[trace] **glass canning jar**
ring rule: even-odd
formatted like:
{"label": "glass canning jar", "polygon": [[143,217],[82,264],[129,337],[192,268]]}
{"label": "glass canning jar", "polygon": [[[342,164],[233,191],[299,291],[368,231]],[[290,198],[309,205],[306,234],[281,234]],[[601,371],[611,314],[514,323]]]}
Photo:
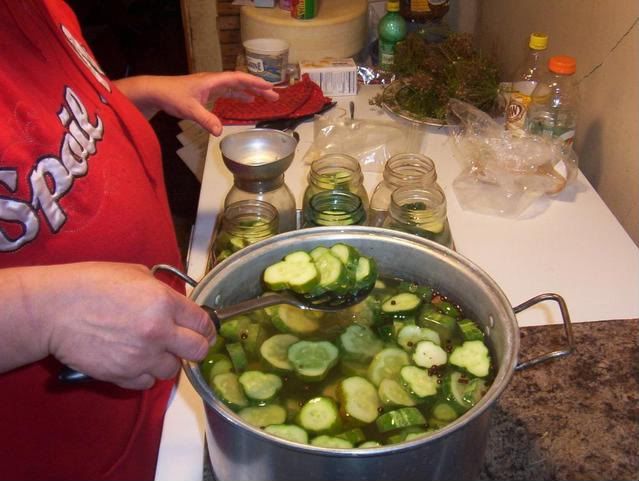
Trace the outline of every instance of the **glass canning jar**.
{"label": "glass canning jar", "polygon": [[357,158],[344,154],[329,154],[313,161],[310,167],[308,177],[308,184],[304,193],[303,200],[303,211],[308,210],[310,200],[313,196],[322,191],[329,191],[350,192],[359,197],[365,211],[368,211],[369,201],[368,196],[363,183],[363,174]]}
{"label": "glass canning jar", "polygon": [[312,197],[309,202],[308,207],[304,212],[304,227],[331,226],[366,225],[366,212],[361,201],[360,197],[349,191],[334,191],[323,191],[319,192]]}
{"label": "glass canning jar", "polygon": [[255,180],[251,180],[235,177],[233,186],[227,194],[224,204],[226,208],[239,201],[254,200],[265,202],[276,208],[279,216],[279,223],[278,232],[287,232],[296,229],[296,205],[294,196],[284,181],[284,176],[283,174],[271,179]]}
{"label": "glass canning jar", "polygon": [[432,240],[449,248],[454,248],[453,242],[447,217],[446,200],[444,192],[437,183],[424,187],[412,185],[397,188],[392,194],[388,215],[384,222],[383,227],[409,233]]}
{"label": "glass canning jar", "polygon": [[219,262],[245,247],[259,241],[270,237],[278,233],[279,217],[277,209],[271,204],[258,200],[242,200],[231,204],[225,208],[219,230],[213,244],[214,263]]}
{"label": "glass canning jar", "polygon": [[383,178],[375,188],[371,197],[368,220],[368,224],[372,226],[381,227],[383,224],[390,206],[392,192],[399,187],[409,185],[429,186],[436,182],[437,176],[434,162],[429,157],[416,153],[402,153],[395,155],[388,159],[384,167]]}

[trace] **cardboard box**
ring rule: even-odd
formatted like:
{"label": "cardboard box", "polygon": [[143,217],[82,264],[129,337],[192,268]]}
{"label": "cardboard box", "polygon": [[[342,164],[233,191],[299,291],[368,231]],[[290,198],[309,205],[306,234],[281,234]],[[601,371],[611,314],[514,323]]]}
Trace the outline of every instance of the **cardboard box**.
{"label": "cardboard box", "polygon": [[299,61],[300,75],[307,73],[311,79],[321,87],[325,96],[348,96],[357,94],[357,68],[353,58],[340,59],[326,58],[321,60],[311,61]]}

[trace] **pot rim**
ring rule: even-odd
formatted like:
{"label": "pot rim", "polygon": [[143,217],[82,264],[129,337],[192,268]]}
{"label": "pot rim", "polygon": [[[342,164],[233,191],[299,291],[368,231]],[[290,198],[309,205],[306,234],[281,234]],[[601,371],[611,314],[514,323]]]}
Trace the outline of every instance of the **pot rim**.
{"label": "pot rim", "polygon": [[195,302],[202,291],[220,271],[241,258],[247,263],[273,244],[288,243],[294,249],[296,238],[300,236],[344,241],[350,236],[356,235],[361,237],[372,236],[382,237],[386,240],[428,249],[436,256],[447,262],[452,262],[464,268],[494,293],[507,310],[507,325],[510,329],[510,343],[489,390],[474,407],[446,426],[425,437],[401,443],[372,448],[331,449],[293,442],[274,436],[247,424],[234,412],[215,397],[200,372],[198,362],[182,361],[183,369],[188,379],[207,407],[212,409],[222,416],[226,421],[257,437],[279,443],[287,448],[304,452],[339,457],[361,457],[376,456],[414,449],[420,445],[438,440],[461,428],[470,421],[480,416],[495,403],[508,384],[515,371],[519,349],[519,328],[512,305],[501,288],[487,273],[472,261],[451,249],[429,240],[411,234],[374,227],[362,226],[341,226],[339,227],[315,227],[311,229],[297,230],[279,234],[244,248],[240,256],[231,256],[215,266],[194,288],[189,297]]}

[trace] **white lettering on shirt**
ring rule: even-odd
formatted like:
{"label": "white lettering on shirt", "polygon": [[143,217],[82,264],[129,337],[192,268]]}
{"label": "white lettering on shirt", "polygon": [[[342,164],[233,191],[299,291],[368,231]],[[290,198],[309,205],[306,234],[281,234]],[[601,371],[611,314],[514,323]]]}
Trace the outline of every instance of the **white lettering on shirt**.
{"label": "white lettering on shirt", "polygon": [[[65,88],[64,101],[57,116],[66,131],[63,137],[58,157],[50,156],[39,158],[28,176],[28,182],[31,188],[32,195],[29,202],[0,195],[0,221],[6,221],[20,224],[22,228],[20,234],[11,239],[0,223],[0,252],[14,251],[36,238],[40,229],[37,214],[41,213],[52,232],[57,233],[68,219],[61,205],[61,200],[71,189],[76,178],[87,175],[89,158],[96,153],[96,142],[103,139],[104,129],[102,121],[96,114],[95,125],[91,122],[86,108],[71,88]],[[17,188],[18,173],[17,169],[2,169],[0,173],[0,194],[3,186],[10,192],[15,192]]]}

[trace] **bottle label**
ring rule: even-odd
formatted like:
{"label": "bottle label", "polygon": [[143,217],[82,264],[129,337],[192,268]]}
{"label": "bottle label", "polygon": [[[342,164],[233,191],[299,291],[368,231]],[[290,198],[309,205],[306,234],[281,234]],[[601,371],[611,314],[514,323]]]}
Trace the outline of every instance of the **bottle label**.
{"label": "bottle label", "polygon": [[386,42],[379,40],[379,66],[383,69],[387,69],[393,66],[394,62],[394,51],[395,45],[394,43]]}
{"label": "bottle label", "polygon": [[531,81],[514,82],[509,98],[508,104],[506,110],[506,129],[509,130],[523,133],[525,129],[526,116],[528,108],[531,102],[531,95],[537,82]]}

